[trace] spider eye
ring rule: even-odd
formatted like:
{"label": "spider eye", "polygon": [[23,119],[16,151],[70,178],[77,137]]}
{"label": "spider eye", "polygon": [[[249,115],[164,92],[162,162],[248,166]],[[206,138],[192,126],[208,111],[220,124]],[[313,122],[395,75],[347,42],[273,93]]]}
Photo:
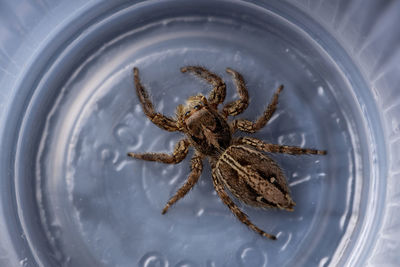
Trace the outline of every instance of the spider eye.
{"label": "spider eye", "polygon": [[201,106],[200,105],[196,105],[195,104],[194,109],[199,110]]}
{"label": "spider eye", "polygon": [[186,115],[186,117],[190,115],[190,111],[187,111],[184,115],[185,117]]}

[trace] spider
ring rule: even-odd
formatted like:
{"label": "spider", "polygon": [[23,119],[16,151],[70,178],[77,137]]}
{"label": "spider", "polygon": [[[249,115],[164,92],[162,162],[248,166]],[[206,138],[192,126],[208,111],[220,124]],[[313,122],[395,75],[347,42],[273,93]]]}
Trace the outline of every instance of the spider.
{"label": "spider", "polygon": [[185,105],[178,105],[175,118],[169,117],[155,111],[152,103],[146,90],[140,81],[138,68],[133,68],[136,92],[146,116],[156,125],[162,129],[172,132],[176,131],[183,132],[185,137],[177,143],[172,154],[158,153],[145,153],[141,154],[132,152],[128,153],[129,157],[150,161],[155,161],[170,164],[176,164],[180,162],[188,155],[188,147],[192,146],[196,149],[191,162],[191,171],[186,181],[170,199],[162,211],[164,215],[170,207],[180,199],[186,195],[197,182],[201,174],[203,166],[203,159],[207,157],[212,169],[212,180],[214,188],[222,201],[240,221],[259,234],[276,241],[276,236],[267,233],[254,225],[232,200],[227,191],[244,203],[252,206],[264,208],[277,208],[289,211],[293,211],[295,204],[291,197],[285,177],[280,167],[272,159],[262,152],[274,153],[326,155],[327,151],[266,143],[258,139],[249,137],[232,137],[237,130],[253,134],[264,127],[271,118],[277,107],[279,95],[283,89],[283,85],[279,86],[263,114],[254,122],[244,119],[238,119],[228,122],[228,116],[235,116],[240,114],[248,107],[249,99],[244,80],[241,74],[230,68],[225,69],[233,78],[240,98],[227,104],[220,111],[217,106],[224,101],[226,94],[226,85],[220,77],[201,66],[187,66],[181,68],[181,73],[189,72],[203,79],[214,86],[207,98],[200,94],[188,98]]}

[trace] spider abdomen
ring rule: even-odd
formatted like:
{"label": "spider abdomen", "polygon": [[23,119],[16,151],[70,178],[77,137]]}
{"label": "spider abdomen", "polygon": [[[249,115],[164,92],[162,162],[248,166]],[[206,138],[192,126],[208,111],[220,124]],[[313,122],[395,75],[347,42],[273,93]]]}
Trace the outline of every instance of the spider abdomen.
{"label": "spider abdomen", "polygon": [[224,153],[219,158],[213,171],[216,176],[236,198],[245,203],[253,206],[269,208],[278,208],[292,211],[295,204],[290,195],[285,176],[279,166],[271,158],[249,146],[241,145],[232,145],[226,149]]}

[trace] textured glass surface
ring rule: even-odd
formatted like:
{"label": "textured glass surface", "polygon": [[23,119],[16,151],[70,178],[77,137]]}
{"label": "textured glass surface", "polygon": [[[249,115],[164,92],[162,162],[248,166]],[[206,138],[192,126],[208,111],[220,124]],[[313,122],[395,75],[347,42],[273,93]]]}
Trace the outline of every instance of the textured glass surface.
{"label": "textured glass surface", "polygon": [[[0,170],[0,266],[350,266],[400,266],[399,248],[400,142],[399,47],[400,2],[396,1],[210,1],[172,0],[168,1],[3,1],[0,5]],[[279,238],[276,242],[264,239],[239,222],[222,203],[213,189],[210,166],[206,164],[199,183],[163,216],[161,211],[167,201],[185,181],[190,170],[192,151],[182,163],[173,165],[133,160],[126,157],[127,151],[148,152],[170,152],[183,135],[160,130],[145,117],[134,91],[132,68],[138,66],[143,83],[150,93],[157,110],[172,116],[176,106],[192,95],[211,91],[209,85],[178,70],[184,65],[202,65],[221,76],[227,83],[227,102],[237,98],[233,81],[224,69],[229,66],[243,74],[249,91],[251,105],[240,117],[255,120],[268,104],[275,89],[281,84],[285,85],[276,114],[264,129],[253,136],[268,142],[329,150],[327,156],[307,156],[271,155],[285,171],[296,205],[294,212],[255,209],[238,203],[255,224]]]}

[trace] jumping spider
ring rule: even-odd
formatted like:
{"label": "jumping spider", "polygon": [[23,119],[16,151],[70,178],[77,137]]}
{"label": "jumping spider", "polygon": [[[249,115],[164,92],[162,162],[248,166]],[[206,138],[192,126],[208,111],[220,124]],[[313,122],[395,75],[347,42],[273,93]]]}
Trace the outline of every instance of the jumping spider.
{"label": "jumping spider", "polygon": [[172,155],[163,153],[145,153],[141,154],[130,152],[129,156],[134,158],[171,164],[176,164],[182,161],[187,155],[189,146],[195,147],[195,153],[191,161],[191,172],[186,182],[167,203],[162,211],[164,215],[173,204],[186,195],[199,179],[203,167],[202,160],[207,156],[212,168],[212,179],[216,192],[223,202],[236,216],[240,221],[256,232],[265,237],[275,240],[275,236],[265,232],[253,224],[231,199],[224,189],[229,191],[239,200],[252,206],[267,208],[277,208],[292,211],[295,204],[291,197],[285,176],[279,166],[269,157],[261,152],[295,154],[310,154],[325,155],[327,151],[274,144],[269,144],[255,138],[247,137],[236,138],[232,135],[238,130],[250,133],[255,133],[266,125],[276,110],[279,95],[283,88],[283,84],[278,88],[264,113],[254,122],[243,119],[238,119],[228,122],[228,116],[235,116],[241,113],[247,108],[249,101],[248,93],[242,75],[228,67],[225,71],[233,76],[239,96],[238,100],[227,103],[220,112],[217,106],[224,101],[226,93],[226,85],[220,77],[204,68],[197,66],[189,66],[181,68],[181,72],[191,72],[214,86],[207,99],[201,94],[189,97],[185,105],[178,105],[175,119],[156,112],[146,90],[140,82],[138,69],[134,68],[134,79],[137,95],[142,105],[145,115],[157,126],[168,131],[179,131],[184,133],[186,137],[177,143]]}

